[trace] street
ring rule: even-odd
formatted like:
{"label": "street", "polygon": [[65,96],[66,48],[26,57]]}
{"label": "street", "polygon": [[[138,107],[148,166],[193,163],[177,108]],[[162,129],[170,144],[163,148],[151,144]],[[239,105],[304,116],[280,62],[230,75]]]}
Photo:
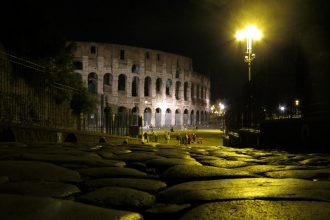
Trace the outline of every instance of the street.
{"label": "street", "polygon": [[0,219],[80,219],[178,219],[183,220],[202,219],[327,219],[330,215],[330,155],[315,153],[291,153],[280,150],[268,150],[248,148],[231,148],[222,146],[221,134],[216,132],[199,131],[197,135],[206,137],[202,144],[178,145],[173,135],[169,144],[152,142],[138,145],[122,144],[98,144],[94,145],[74,144],[38,144],[0,143]]}

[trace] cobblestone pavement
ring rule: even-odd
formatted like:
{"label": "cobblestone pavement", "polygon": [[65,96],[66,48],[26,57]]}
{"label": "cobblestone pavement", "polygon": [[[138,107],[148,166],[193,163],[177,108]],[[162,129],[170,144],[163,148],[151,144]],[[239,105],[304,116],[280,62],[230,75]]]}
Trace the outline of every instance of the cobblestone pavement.
{"label": "cobblestone pavement", "polygon": [[39,144],[1,143],[0,148],[0,219],[43,219],[51,220],[70,219],[178,219],[183,220],[200,219],[330,219],[330,154],[295,154],[277,150],[260,150],[249,148],[232,148],[220,146],[208,146],[196,144],[185,146],[179,146],[162,144],[156,145],[118,145],[104,144],[100,145],[66,144]]}

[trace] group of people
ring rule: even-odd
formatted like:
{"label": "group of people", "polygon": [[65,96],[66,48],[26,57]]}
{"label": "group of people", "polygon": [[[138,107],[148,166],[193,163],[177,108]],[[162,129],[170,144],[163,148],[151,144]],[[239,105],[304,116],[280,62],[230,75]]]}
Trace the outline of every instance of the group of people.
{"label": "group of people", "polygon": [[180,132],[177,136],[177,140],[179,145],[183,144],[185,145],[193,143],[196,141],[196,134],[194,133],[187,133],[186,131],[186,133],[182,135]]}
{"label": "group of people", "polygon": [[[176,138],[178,142],[179,145],[183,144],[185,145],[190,144],[196,142],[196,135],[193,131],[193,133],[189,133],[187,132],[183,134],[182,133],[178,133]],[[158,142],[159,138],[158,134],[154,132],[153,131],[150,135],[146,132],[144,132],[143,135],[144,143],[149,143],[150,139],[150,137],[152,137],[154,142]],[[166,143],[169,143],[171,136],[169,131],[166,131],[164,134],[164,139]]]}
{"label": "group of people", "polygon": [[143,133],[143,138],[145,143],[149,143],[150,137],[151,136],[152,136],[154,140],[152,141],[157,142],[158,142],[158,134],[152,131],[151,135],[150,135],[146,132]]}

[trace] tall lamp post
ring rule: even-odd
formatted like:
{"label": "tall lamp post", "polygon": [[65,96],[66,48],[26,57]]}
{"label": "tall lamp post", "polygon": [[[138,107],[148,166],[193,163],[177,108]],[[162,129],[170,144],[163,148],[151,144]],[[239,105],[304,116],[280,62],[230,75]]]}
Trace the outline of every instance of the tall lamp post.
{"label": "tall lamp post", "polygon": [[220,102],[219,105],[220,113],[221,123],[221,127],[224,132],[225,132],[225,120],[224,122],[225,118],[225,106],[224,104]]}
{"label": "tall lamp post", "polygon": [[236,33],[236,38],[239,42],[246,39],[247,51],[246,49],[244,60],[248,65],[248,108],[246,123],[247,127],[251,127],[252,125],[253,118],[252,103],[252,94],[251,89],[252,85],[251,80],[251,70],[252,62],[255,58],[255,54],[252,51],[252,41],[255,40],[260,40],[262,35],[260,31],[257,27],[253,25],[248,25],[245,29],[241,30]]}

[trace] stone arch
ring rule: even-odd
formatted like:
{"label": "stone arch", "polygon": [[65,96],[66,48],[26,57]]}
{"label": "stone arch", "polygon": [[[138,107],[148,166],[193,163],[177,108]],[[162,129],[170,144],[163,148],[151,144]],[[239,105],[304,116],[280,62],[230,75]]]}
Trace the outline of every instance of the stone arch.
{"label": "stone arch", "polygon": [[144,126],[150,126],[151,124],[151,109],[149,108],[145,108],[144,113]]}
{"label": "stone arch", "polygon": [[104,73],[103,80],[103,92],[107,93],[111,93],[112,89],[112,85],[113,79],[112,74],[108,73],[106,73],[105,75]]}
{"label": "stone arch", "polygon": [[171,96],[171,93],[172,83],[171,79],[167,79],[166,84],[166,94],[167,96]]}
{"label": "stone arch", "polygon": [[[196,98],[199,99],[200,99],[200,85],[197,84],[196,89]],[[196,115],[197,117],[197,113],[196,111]]]}
{"label": "stone arch", "polygon": [[130,120],[129,122],[129,118],[128,109],[126,107],[122,106],[121,105],[118,109],[118,114],[115,120],[116,120],[117,129],[118,135],[128,135],[128,127]]}
{"label": "stone arch", "polygon": [[155,127],[159,127],[157,128],[161,127],[161,115],[162,113],[161,108],[156,108],[155,113]]}
{"label": "stone arch", "polygon": [[13,133],[12,129],[8,128],[6,129],[0,130],[0,142],[15,142],[16,140],[14,132]]}
{"label": "stone arch", "polygon": [[177,126],[181,125],[181,117],[180,110],[178,109],[176,109],[175,114],[175,125]]}
{"label": "stone arch", "polygon": [[205,119],[204,118],[204,112],[202,110],[200,114],[201,116],[201,123],[203,124]]}
{"label": "stone arch", "polygon": [[130,94],[134,97],[139,96],[139,78],[136,76],[134,76],[132,82],[132,94]]}
{"label": "stone arch", "polygon": [[175,88],[175,97],[178,101],[181,97],[180,96],[181,82],[180,81],[176,81]]}
{"label": "stone arch", "polygon": [[75,60],[74,62],[73,60],[73,66],[75,70],[82,70],[83,68],[83,62],[79,60]]}
{"label": "stone arch", "polygon": [[106,143],[106,139],[104,137],[100,137],[99,139],[99,143]]}
{"label": "stone arch", "polygon": [[113,85],[112,84],[112,74],[108,73],[105,73],[103,77],[103,84],[109,86]]}
{"label": "stone arch", "polygon": [[125,74],[120,74],[118,77],[118,91],[126,91],[126,78],[127,78]]}
{"label": "stone arch", "polygon": [[126,114],[127,112],[127,108],[123,106],[119,106],[118,109],[118,114]]}
{"label": "stone arch", "polygon": [[200,98],[203,99],[204,99],[204,88],[205,87],[201,86],[201,91]]}
{"label": "stone arch", "polygon": [[195,119],[194,110],[191,110],[190,117],[190,125],[194,125],[195,123]]}
{"label": "stone arch", "polygon": [[151,79],[148,75],[146,78],[145,76],[144,85],[144,96],[146,97],[151,96]]}
{"label": "stone arch", "polygon": [[92,72],[88,74],[88,88],[89,92],[94,93],[96,94],[98,91],[98,77],[96,73]]}
{"label": "stone arch", "polygon": [[188,82],[185,82],[184,85],[184,101],[187,101],[188,99]]}
{"label": "stone arch", "polygon": [[77,137],[74,133],[69,133],[64,140],[64,142],[75,143],[77,143],[78,142]]}
{"label": "stone arch", "polygon": [[132,108],[132,120],[131,124],[135,126],[137,126],[139,121],[139,108],[136,106]]}
{"label": "stone arch", "polygon": [[189,113],[187,109],[185,109],[183,115],[183,123],[184,125],[188,125],[189,119]]}
{"label": "stone arch", "polygon": [[162,79],[161,78],[157,78],[156,81],[156,94],[162,94]]}
{"label": "stone arch", "polygon": [[87,119],[86,117],[86,128],[90,130],[93,130],[98,128],[99,115],[97,111],[98,110],[93,110],[89,112],[86,115]]}
{"label": "stone arch", "polygon": [[195,86],[192,82],[191,87],[191,100],[194,100],[195,90]]}
{"label": "stone arch", "polygon": [[200,124],[200,113],[197,109],[196,114],[196,123],[197,125]]}
{"label": "stone arch", "polygon": [[112,110],[108,103],[106,103],[106,107],[104,108],[104,112],[105,128],[106,132],[109,133],[110,131],[111,126],[112,122]]}
{"label": "stone arch", "polygon": [[172,124],[172,118],[171,109],[169,108],[167,108],[165,112],[165,126],[170,127]]}

